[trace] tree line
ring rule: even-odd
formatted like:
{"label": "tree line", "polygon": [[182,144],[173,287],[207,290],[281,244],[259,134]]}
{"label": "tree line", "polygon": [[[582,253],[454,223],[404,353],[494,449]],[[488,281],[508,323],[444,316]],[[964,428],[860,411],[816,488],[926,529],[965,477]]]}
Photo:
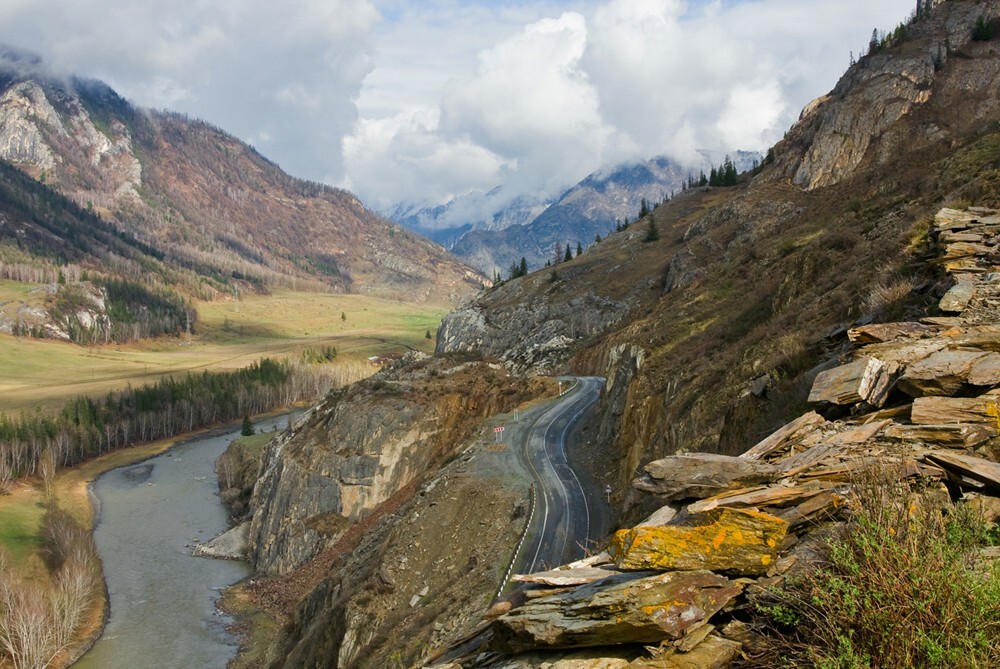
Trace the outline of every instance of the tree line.
{"label": "tree line", "polygon": [[23,412],[15,418],[0,412],[0,490],[13,479],[36,474],[44,457],[49,457],[56,467],[72,465],[114,450],[167,437],[318,397],[335,383],[357,380],[336,378],[339,371],[328,365],[303,365],[266,358],[237,371],[194,374],[162,379],[158,383],[111,393],[102,401],[82,395],[69,401],[57,415]]}

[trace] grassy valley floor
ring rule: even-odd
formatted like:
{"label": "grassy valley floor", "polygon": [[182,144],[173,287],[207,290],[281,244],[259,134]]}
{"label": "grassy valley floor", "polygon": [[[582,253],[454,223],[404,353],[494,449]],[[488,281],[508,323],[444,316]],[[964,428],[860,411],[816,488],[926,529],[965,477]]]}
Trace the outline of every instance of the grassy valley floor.
{"label": "grassy valley floor", "polygon": [[[0,335],[0,411],[14,413],[24,410],[57,410],[69,399],[81,394],[100,396],[130,384],[134,386],[154,383],[164,377],[192,372],[240,369],[262,358],[295,358],[312,351],[335,347],[338,362],[360,368],[344,372],[355,378],[366,375],[367,357],[401,354],[409,350],[431,351],[435,342],[425,335],[434,333],[447,307],[428,305],[414,305],[358,295],[324,294],[286,291],[267,296],[247,296],[238,301],[225,301],[197,304],[199,319],[191,337],[162,338],[123,345],[84,347],[64,342]],[[27,285],[0,280],[0,302],[24,298]]]}

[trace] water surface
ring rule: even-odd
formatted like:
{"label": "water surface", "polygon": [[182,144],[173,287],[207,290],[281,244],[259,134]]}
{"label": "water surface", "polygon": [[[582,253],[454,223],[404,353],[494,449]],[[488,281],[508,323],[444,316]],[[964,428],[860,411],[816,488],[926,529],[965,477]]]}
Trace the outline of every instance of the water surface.
{"label": "water surface", "polygon": [[[236,652],[236,640],[226,629],[231,620],[216,609],[221,589],[248,575],[248,566],[242,562],[193,557],[190,550],[198,542],[205,542],[228,528],[227,513],[219,498],[213,462],[239,434],[239,428],[185,442],[150,460],[110,471],[98,478],[93,488],[101,506],[95,538],[103,563],[110,599],[110,617],[101,639],[73,668],[77,669],[119,669],[147,667],[162,669],[223,669]],[[257,423],[258,429],[269,431],[276,425],[284,427],[289,419],[285,415]]]}

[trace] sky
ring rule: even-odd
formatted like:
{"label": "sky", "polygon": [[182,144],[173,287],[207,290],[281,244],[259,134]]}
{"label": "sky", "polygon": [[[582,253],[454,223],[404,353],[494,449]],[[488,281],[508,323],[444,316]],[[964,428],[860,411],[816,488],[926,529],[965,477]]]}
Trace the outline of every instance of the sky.
{"label": "sky", "polygon": [[101,79],[138,106],[177,111],[203,119],[243,139],[295,176],[347,188],[380,211],[400,202],[437,204],[471,191],[486,191],[502,184],[508,197],[550,198],[602,167],[662,155],[690,161],[698,150],[766,150],[794,122],[805,104],[830,90],[855,56],[864,50],[874,28],[890,30],[910,15],[912,0],[280,0],[4,0],[0,5],[0,43],[37,54],[56,72]]}

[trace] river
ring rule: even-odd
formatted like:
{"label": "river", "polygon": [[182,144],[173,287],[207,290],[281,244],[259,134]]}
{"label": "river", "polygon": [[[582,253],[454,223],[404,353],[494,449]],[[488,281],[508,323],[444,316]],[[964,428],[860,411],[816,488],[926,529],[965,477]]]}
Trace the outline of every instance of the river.
{"label": "river", "polygon": [[[134,667],[156,667],[160,669],[223,669],[237,651],[236,639],[226,630],[232,620],[215,608],[222,589],[246,576],[250,570],[244,562],[192,557],[191,550],[196,543],[207,541],[228,528],[227,512],[219,498],[213,464],[231,440],[239,436],[239,428],[189,440],[152,459],[106,472],[95,483],[93,488],[100,505],[95,538],[103,564],[110,600],[110,617],[100,641],[74,665],[74,669],[124,669]],[[257,429],[267,431],[287,425],[288,415],[263,420],[256,424]]]}

